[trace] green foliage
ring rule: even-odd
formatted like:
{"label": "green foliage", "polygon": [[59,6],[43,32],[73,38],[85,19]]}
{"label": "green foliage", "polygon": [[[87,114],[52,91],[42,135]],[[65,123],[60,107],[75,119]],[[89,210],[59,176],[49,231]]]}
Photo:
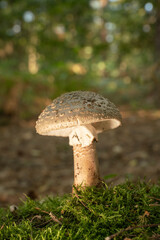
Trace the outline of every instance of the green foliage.
{"label": "green foliage", "polygon": [[[44,239],[104,239],[112,234],[119,233],[114,238],[115,240],[127,238],[146,240],[156,235],[160,236],[160,214],[160,209],[159,205],[160,197],[160,186],[156,185],[152,185],[140,182],[136,183],[126,182],[124,184],[112,187],[105,186],[102,188],[97,188],[93,187],[85,190],[75,190],[74,196],[68,195],[61,197],[48,198],[41,201],[33,201],[28,198],[18,209],[12,213],[7,210],[0,209],[0,239],[35,239],[39,240]],[[121,230],[130,227],[133,229],[121,231]]]}

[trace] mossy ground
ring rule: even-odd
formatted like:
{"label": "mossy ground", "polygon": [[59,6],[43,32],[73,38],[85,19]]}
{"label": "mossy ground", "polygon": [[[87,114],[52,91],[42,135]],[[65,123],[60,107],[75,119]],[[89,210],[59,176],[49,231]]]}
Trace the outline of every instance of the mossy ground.
{"label": "mossy ground", "polygon": [[[144,182],[132,183],[127,181],[126,183],[113,187],[105,185],[101,188],[92,187],[85,190],[77,191],[74,196],[70,195],[66,195],[61,197],[47,198],[42,201],[35,201],[28,199],[19,206],[18,209],[12,212],[8,209],[0,209],[0,239],[11,240],[33,240],[68,239],[103,240],[110,236],[108,239],[133,239],[135,240],[160,239],[160,185],[153,185]],[[132,227],[127,230],[128,227]]]}

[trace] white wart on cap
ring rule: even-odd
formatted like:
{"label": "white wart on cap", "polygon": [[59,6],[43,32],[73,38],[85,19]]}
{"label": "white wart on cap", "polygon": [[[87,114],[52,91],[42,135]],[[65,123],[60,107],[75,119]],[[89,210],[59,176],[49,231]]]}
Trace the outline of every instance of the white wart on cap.
{"label": "white wart on cap", "polygon": [[107,130],[115,128],[121,125],[121,116],[117,107],[106,98],[96,93],[87,91],[75,91],[66,93],[57,98],[53,100],[52,104],[45,108],[43,112],[40,115],[36,123],[36,127],[37,133],[42,135],[55,136],[69,137],[70,141],[70,145],[76,145],[81,144],[83,148],[83,146],[88,146],[95,139],[97,139],[97,134]]}

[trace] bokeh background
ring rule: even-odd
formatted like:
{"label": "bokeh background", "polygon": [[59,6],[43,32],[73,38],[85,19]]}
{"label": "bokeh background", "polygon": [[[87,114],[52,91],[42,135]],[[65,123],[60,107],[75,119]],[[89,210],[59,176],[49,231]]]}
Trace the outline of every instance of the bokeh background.
{"label": "bokeh background", "polygon": [[50,194],[62,194],[70,191],[73,180],[73,170],[72,149],[68,145],[68,139],[37,136],[34,128],[36,119],[45,106],[51,103],[52,99],[67,91],[80,90],[88,90],[97,92],[107,97],[119,107],[124,120],[123,127],[103,134],[99,138],[97,149],[100,162],[102,176],[115,173],[113,181],[115,184],[123,181],[127,177],[131,179],[144,178],[157,183],[160,178],[160,112],[159,108],[160,102],[160,0],[92,0],[88,1],[84,0],[29,0],[25,1],[15,0],[0,0],[0,7],[0,171],[0,206],[19,202],[25,193],[32,198],[40,198]]}

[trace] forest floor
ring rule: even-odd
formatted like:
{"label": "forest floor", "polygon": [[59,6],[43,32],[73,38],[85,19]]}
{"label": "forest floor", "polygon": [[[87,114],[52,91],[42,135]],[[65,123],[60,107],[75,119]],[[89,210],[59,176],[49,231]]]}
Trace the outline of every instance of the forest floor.
{"label": "forest floor", "polygon": [[[27,195],[34,199],[39,199],[49,195],[60,195],[71,192],[73,181],[73,169],[72,148],[69,146],[67,138],[52,137],[41,136],[35,133],[35,121],[26,122],[22,121],[17,123],[11,121],[9,125],[0,126],[0,207],[19,203]],[[113,181],[113,184],[118,184],[123,182],[127,178],[134,180],[139,178],[149,180],[154,183],[158,183],[160,179],[160,110],[146,111],[143,110],[134,112],[130,112],[122,108],[123,122],[123,126],[99,135],[99,140],[97,144],[97,151],[100,164],[101,177],[111,174],[117,174],[115,178],[107,181]]]}

